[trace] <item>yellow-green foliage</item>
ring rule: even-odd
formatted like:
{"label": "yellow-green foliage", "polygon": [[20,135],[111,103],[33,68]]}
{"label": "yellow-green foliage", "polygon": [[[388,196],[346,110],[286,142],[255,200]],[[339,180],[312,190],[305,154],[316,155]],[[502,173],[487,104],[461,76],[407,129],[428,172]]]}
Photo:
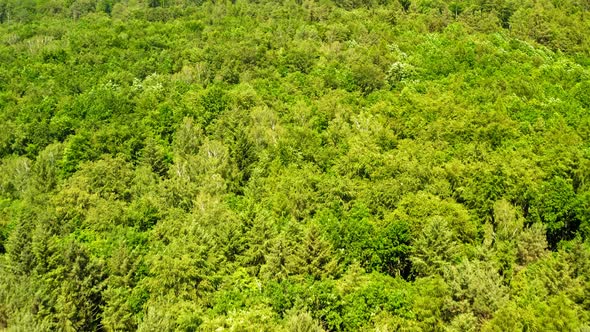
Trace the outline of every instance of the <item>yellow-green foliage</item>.
{"label": "yellow-green foliage", "polygon": [[457,0],[255,0],[0,0],[0,330],[31,331],[584,331],[590,329],[590,4],[589,0]]}

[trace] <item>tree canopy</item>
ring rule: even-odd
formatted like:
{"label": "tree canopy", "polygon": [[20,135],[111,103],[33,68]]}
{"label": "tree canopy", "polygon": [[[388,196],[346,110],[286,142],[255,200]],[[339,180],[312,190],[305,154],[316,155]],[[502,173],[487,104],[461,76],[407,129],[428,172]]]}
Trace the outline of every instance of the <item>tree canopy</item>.
{"label": "tree canopy", "polygon": [[584,331],[590,329],[590,10],[589,0],[223,0],[0,0],[0,330],[25,331]]}

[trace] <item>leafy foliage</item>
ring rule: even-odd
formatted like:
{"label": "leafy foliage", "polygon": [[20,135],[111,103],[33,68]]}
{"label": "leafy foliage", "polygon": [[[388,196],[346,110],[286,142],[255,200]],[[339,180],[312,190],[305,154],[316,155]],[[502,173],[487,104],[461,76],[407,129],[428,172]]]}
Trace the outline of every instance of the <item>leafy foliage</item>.
{"label": "leafy foliage", "polygon": [[0,0],[0,330],[19,331],[448,331],[582,331],[590,329],[590,38],[590,1],[382,0],[259,1],[149,0]]}

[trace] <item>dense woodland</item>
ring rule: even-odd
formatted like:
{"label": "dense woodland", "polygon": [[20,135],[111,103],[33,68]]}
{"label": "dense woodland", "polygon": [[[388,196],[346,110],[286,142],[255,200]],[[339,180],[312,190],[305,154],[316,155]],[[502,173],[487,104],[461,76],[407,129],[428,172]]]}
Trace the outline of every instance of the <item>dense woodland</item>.
{"label": "dense woodland", "polygon": [[590,331],[590,0],[210,0],[0,0],[0,330],[32,331]]}

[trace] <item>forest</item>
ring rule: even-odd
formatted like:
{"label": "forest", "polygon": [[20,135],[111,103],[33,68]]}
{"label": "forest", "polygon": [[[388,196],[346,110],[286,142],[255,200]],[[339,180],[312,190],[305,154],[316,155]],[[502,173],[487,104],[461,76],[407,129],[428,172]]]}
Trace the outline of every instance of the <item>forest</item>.
{"label": "forest", "polygon": [[288,332],[375,331],[590,331],[590,0],[0,0],[0,331],[269,331]]}

